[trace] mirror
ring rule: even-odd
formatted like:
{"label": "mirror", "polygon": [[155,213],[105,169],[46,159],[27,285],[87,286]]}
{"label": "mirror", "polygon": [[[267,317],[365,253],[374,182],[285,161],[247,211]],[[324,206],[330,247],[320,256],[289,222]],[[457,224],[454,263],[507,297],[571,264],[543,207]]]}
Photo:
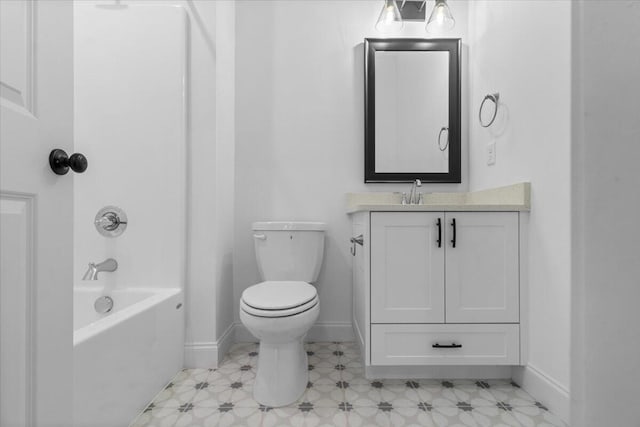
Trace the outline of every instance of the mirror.
{"label": "mirror", "polygon": [[365,115],[365,182],[410,182],[418,178],[424,182],[459,183],[461,179],[460,140],[460,39],[365,39],[365,84],[366,88]]}

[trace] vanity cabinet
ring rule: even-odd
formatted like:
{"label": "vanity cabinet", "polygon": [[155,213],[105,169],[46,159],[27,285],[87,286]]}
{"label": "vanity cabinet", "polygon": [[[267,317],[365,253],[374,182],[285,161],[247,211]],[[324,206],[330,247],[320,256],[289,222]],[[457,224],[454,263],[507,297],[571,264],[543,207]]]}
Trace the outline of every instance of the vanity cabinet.
{"label": "vanity cabinet", "polygon": [[364,246],[354,259],[354,325],[365,354],[365,366],[421,365],[520,365],[520,212],[466,212],[448,211],[386,212],[372,211],[353,215],[353,231],[364,235]]}

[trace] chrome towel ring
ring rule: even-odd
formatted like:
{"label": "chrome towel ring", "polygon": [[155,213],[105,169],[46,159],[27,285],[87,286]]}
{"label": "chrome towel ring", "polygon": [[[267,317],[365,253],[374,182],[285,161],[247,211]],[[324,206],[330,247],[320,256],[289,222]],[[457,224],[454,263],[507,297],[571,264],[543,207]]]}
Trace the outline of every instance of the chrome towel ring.
{"label": "chrome towel ring", "polygon": [[[438,146],[440,150],[444,152],[448,147],[449,143],[449,128],[447,127],[442,127],[439,133],[438,138]],[[446,140],[444,146],[442,145],[441,140],[442,133],[446,131],[447,135]]]}
{"label": "chrome towel ring", "polygon": [[[495,121],[498,109],[499,93],[492,93],[494,94],[489,94],[485,96],[480,106],[478,118],[480,123],[482,127],[486,128],[492,125]],[[494,110],[491,118],[488,123],[484,123],[482,119],[482,113],[484,105],[487,100],[493,102],[494,106]]]}

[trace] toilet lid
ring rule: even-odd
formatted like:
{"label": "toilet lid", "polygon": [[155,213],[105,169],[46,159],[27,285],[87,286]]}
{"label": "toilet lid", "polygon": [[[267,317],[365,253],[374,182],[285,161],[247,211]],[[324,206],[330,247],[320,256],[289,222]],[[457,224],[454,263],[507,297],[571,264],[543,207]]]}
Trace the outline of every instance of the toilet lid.
{"label": "toilet lid", "polygon": [[283,310],[306,304],[317,296],[317,292],[315,287],[306,282],[298,281],[265,281],[247,288],[242,295],[242,299],[244,303],[254,308],[264,310]]}

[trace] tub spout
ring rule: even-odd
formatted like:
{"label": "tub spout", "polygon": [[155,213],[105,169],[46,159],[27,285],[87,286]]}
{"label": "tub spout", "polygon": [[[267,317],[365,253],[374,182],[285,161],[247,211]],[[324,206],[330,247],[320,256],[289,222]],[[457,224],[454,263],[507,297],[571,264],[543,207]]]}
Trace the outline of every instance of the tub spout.
{"label": "tub spout", "polygon": [[109,258],[104,261],[98,264],[93,263],[89,263],[88,269],[83,276],[82,280],[98,280],[98,272],[112,272],[117,270],[118,265],[116,259]]}

